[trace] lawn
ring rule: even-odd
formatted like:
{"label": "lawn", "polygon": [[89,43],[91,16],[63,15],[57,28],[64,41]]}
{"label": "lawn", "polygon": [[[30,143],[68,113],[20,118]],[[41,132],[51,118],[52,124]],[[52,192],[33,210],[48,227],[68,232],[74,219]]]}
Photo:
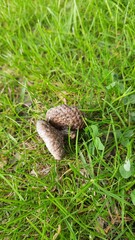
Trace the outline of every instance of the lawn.
{"label": "lawn", "polygon": [[[0,170],[0,192],[1,210],[0,239],[7,240],[13,239],[50,240],[101,240],[127,240],[135,238],[135,111],[135,5],[133,0],[88,0],[84,1],[78,0],[69,1],[59,0],[50,1],[46,0],[11,0],[1,0],[0,7],[0,116],[1,123],[0,128],[1,147]],[[77,106],[85,115],[85,128],[78,133],[75,140],[66,139],[66,155],[61,161],[56,161],[48,151],[44,143],[36,131],[36,120],[45,118],[47,110],[62,104],[66,104],[70,106]]]}

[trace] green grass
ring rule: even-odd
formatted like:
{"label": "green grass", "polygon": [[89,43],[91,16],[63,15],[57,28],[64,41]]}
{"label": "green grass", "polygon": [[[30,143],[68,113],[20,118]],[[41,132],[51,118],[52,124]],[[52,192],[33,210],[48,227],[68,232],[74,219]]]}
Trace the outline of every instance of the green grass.
{"label": "green grass", "polygon": [[[135,137],[134,127],[135,123],[135,20],[135,5],[133,0],[106,1],[90,0],[83,1],[79,0],[68,1],[58,0],[51,1],[47,0],[27,1],[18,0],[6,1],[2,0],[0,4],[0,48],[1,52],[0,57],[1,70],[0,75],[0,113],[1,125],[0,129],[1,143],[1,158],[0,167],[1,187],[0,191],[1,211],[0,238],[5,240],[12,239],[53,239],[90,240],[105,239],[120,240],[134,239],[135,227],[134,187],[135,183],[135,149],[134,145]],[[84,130],[68,148],[66,157],[57,163],[49,153],[36,132],[35,125],[37,119],[45,119],[45,113],[49,108],[64,103],[78,106],[85,114],[86,126]],[[126,160],[130,161],[131,167],[128,177],[123,165]]]}

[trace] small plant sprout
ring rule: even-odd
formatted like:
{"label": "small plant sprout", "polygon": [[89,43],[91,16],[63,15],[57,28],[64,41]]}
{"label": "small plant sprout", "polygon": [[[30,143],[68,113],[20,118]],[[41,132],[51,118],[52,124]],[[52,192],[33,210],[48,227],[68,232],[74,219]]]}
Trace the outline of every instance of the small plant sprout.
{"label": "small plant sprout", "polygon": [[125,171],[129,172],[131,168],[130,160],[128,159],[126,159],[124,165],[123,166],[125,170]]}
{"label": "small plant sprout", "polygon": [[126,179],[127,178],[128,178],[132,175],[133,171],[132,172],[133,169],[129,159],[126,159],[124,164],[121,165],[119,169],[121,176]]}

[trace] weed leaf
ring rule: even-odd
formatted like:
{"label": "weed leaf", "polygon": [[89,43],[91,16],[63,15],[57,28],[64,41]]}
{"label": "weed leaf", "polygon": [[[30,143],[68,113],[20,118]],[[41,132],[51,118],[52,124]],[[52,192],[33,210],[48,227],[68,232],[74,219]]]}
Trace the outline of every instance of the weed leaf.
{"label": "weed leaf", "polygon": [[135,188],[131,193],[131,199],[133,204],[135,205]]}

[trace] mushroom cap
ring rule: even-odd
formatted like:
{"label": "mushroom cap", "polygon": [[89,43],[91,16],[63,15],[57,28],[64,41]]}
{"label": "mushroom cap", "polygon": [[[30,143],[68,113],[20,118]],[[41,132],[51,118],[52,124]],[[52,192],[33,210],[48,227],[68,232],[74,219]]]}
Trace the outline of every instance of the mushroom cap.
{"label": "mushroom cap", "polygon": [[62,105],[52,108],[49,109],[46,114],[46,119],[50,124],[56,128],[61,130],[62,129],[66,129],[70,128],[72,130],[82,129],[84,126],[83,115],[80,110],[76,107],[70,107],[66,105]]}
{"label": "mushroom cap", "polygon": [[47,147],[49,151],[53,156],[56,160],[61,160],[64,156],[65,152],[64,147],[64,137],[62,133],[58,130],[54,128],[51,124],[47,122],[42,120],[38,120],[36,124],[36,128],[39,135],[43,140],[45,142],[46,146]]}

